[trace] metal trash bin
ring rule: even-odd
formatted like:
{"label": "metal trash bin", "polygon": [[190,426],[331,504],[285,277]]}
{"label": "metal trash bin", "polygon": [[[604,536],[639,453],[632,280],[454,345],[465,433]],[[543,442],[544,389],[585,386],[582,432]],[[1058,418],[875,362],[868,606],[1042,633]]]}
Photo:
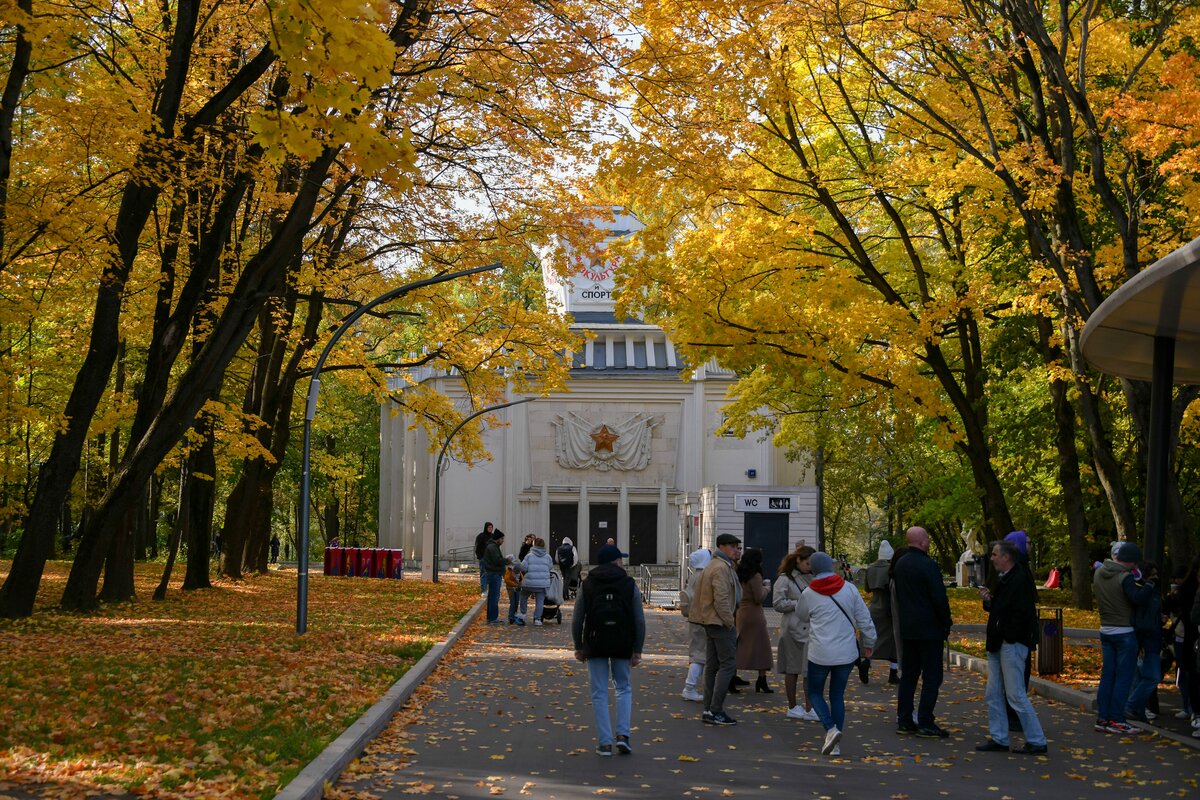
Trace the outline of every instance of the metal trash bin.
{"label": "metal trash bin", "polygon": [[1060,674],[1063,670],[1063,609],[1059,607],[1046,607],[1038,606],[1038,637],[1037,670],[1039,675]]}

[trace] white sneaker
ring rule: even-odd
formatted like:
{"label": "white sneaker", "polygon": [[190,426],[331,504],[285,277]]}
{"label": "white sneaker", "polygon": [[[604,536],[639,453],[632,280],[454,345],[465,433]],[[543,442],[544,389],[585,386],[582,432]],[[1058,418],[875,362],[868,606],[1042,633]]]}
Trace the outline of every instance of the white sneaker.
{"label": "white sneaker", "polygon": [[1174,718],[1179,719],[1189,719],[1191,716],[1190,712],[1182,710],[1174,713]]}
{"label": "white sneaker", "polygon": [[841,754],[840,746],[835,746],[829,754],[829,755],[834,756],[840,756]]}
{"label": "white sneaker", "polygon": [[809,709],[804,718],[804,721],[815,722],[820,722],[820,718],[815,709]]}
{"label": "white sneaker", "polygon": [[1158,714],[1147,709],[1144,713],[1148,721],[1149,720],[1153,720],[1157,718]]}
{"label": "white sneaker", "polygon": [[543,626],[543,622],[540,618],[534,620],[534,626]]}
{"label": "white sneaker", "polygon": [[1192,728],[1200,729],[1200,715],[1193,715],[1190,723]]}
{"label": "white sneaker", "polygon": [[1197,729],[1192,732],[1191,736],[1194,738],[1200,739],[1200,729]]}
{"label": "white sneaker", "polygon": [[802,705],[797,705],[787,710],[786,717],[790,719],[795,719],[805,721],[808,719],[808,712]]}
{"label": "white sneaker", "polygon": [[822,754],[827,755],[831,755],[833,750],[836,748],[841,739],[842,733],[836,725],[827,731],[822,750]]}
{"label": "white sneaker", "polygon": [[703,702],[704,698],[703,694],[695,689],[689,687],[685,687],[680,696],[685,700],[695,702]]}

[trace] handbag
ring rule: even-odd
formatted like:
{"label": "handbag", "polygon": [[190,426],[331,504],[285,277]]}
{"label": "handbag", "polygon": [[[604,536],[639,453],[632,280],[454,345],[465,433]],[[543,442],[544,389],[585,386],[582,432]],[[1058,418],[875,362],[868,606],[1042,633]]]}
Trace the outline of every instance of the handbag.
{"label": "handbag", "polygon": [[855,636],[858,653],[858,658],[855,663],[856,665],[864,659],[862,642],[858,635],[858,627],[846,610],[839,604],[833,596],[828,597],[833,603],[843,614],[851,624],[853,635]]}

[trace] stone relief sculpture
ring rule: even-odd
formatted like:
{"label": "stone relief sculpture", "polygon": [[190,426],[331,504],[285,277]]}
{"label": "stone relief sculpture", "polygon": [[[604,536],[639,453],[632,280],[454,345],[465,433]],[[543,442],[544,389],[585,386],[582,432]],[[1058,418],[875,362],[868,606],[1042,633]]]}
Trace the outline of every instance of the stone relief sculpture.
{"label": "stone relief sculpture", "polygon": [[593,468],[600,470],[640,471],[646,468],[651,461],[652,430],[663,422],[662,417],[644,413],[636,414],[619,423],[597,423],[572,412],[556,416],[553,423],[556,430],[556,459],[559,465],[571,469]]}

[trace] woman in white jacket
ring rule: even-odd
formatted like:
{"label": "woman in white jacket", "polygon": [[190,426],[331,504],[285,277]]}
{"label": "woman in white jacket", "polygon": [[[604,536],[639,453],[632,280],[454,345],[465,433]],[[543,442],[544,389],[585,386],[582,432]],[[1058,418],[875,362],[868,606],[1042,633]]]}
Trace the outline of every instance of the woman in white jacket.
{"label": "woman in white jacket", "polygon": [[803,703],[797,701],[797,685],[799,676],[807,676],[809,627],[807,620],[799,618],[795,612],[804,590],[814,578],[809,561],[815,550],[808,545],[801,545],[782,560],[774,587],[773,608],[781,614],[780,633],[777,650],[777,672],[783,675],[788,708],[786,714],[787,718],[805,721],[820,721],[809,705],[806,692],[799,693]]}
{"label": "woman in white jacket", "polygon": [[[809,623],[807,690],[808,698],[826,731],[822,752],[826,755],[840,755],[839,744],[845,724],[845,689],[852,671],[860,656],[858,634],[862,636],[862,655],[869,658],[872,653],[876,635],[870,614],[856,587],[833,572],[833,560],[827,553],[817,552],[808,559],[815,577],[803,594],[794,614]],[[829,703],[823,696],[827,680],[829,684]]]}

